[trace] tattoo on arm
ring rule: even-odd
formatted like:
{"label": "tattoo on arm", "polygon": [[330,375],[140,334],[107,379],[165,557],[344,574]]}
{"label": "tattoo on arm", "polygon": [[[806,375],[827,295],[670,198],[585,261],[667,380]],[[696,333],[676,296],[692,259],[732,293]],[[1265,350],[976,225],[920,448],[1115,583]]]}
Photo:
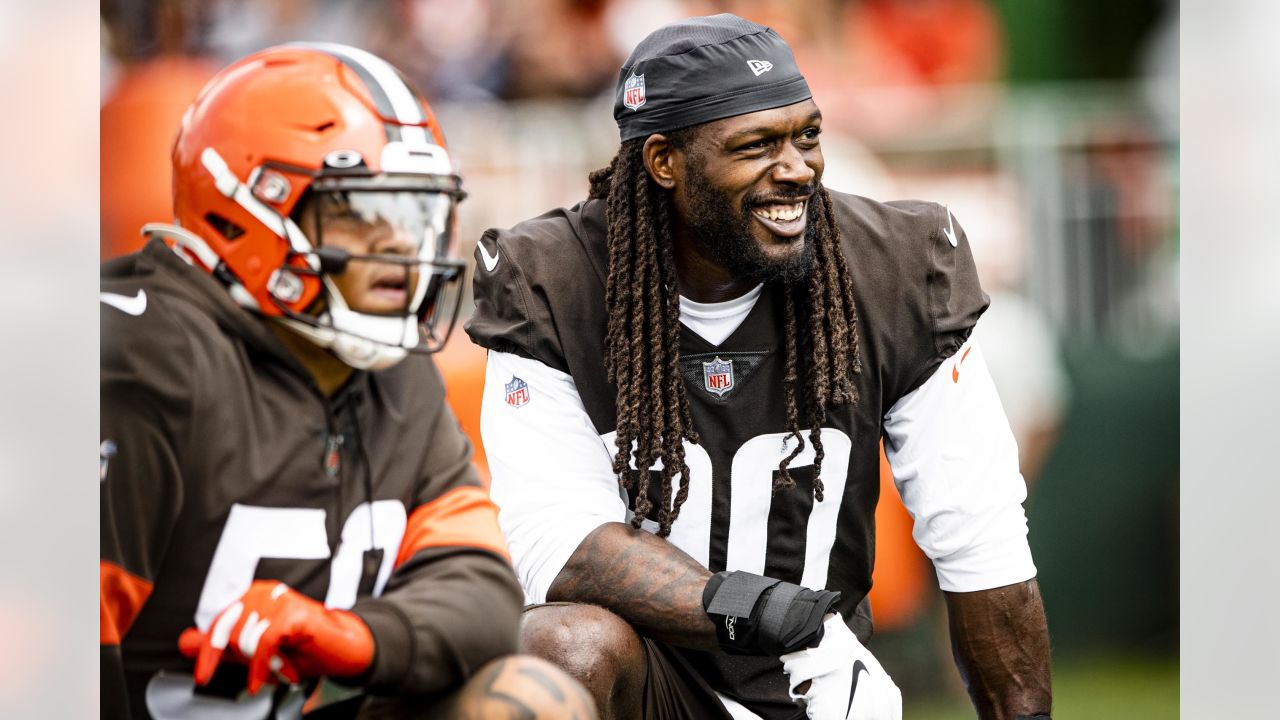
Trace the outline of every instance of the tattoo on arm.
{"label": "tattoo on arm", "polygon": [[513,720],[530,720],[548,716],[577,720],[596,720],[597,715],[593,701],[581,685],[548,664],[526,658],[504,658],[485,667],[477,678],[482,688],[478,697],[472,698],[469,709],[476,712],[459,714],[467,717],[506,718]]}
{"label": "tattoo on arm", "polygon": [[711,573],[691,557],[667,541],[621,523],[608,523],[598,528],[584,539],[549,589],[547,600],[595,604],[614,612],[649,637],[683,647],[712,650],[718,648],[714,627],[704,611],[702,594]]}
{"label": "tattoo on arm", "polygon": [[954,658],[980,719],[1011,720],[1018,715],[1050,714],[1052,702],[1048,630],[1038,583],[1033,579],[1026,582],[979,592],[946,594]]}

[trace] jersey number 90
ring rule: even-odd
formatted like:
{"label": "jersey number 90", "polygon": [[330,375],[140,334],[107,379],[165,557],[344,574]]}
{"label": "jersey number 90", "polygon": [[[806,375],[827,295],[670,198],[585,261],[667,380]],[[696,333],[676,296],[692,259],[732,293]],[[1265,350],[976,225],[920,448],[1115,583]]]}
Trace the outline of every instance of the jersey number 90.
{"label": "jersey number 90", "polygon": [[[725,569],[764,574],[769,552],[768,522],[773,495],[772,488],[773,472],[795,447],[782,442],[790,433],[771,433],[754,437],[743,444],[733,456],[730,469],[731,505]],[[804,567],[801,584],[810,588],[824,588],[827,580],[830,553],[835,540],[838,516],[847,478],[852,444],[848,435],[834,428],[823,428],[821,435],[825,451],[821,475],[826,501],[814,503],[807,520]],[[678,518],[673,524],[668,540],[705,566],[709,566],[712,510],[712,460],[704,448],[685,442],[684,447],[690,474],[689,493]],[[806,448],[791,462],[791,468],[813,465],[815,454],[806,430]],[[616,432],[601,437],[608,447],[613,449]],[[657,524],[646,519],[641,526],[651,532],[657,531]],[[663,466],[659,460],[651,469],[660,470]]]}

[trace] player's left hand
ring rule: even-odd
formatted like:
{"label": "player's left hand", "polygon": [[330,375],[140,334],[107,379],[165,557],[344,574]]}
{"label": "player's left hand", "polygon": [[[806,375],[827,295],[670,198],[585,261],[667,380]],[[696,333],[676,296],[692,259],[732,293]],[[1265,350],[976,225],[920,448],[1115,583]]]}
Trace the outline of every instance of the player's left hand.
{"label": "player's left hand", "polygon": [[[790,696],[793,700],[804,701],[808,720],[902,720],[902,701],[900,691],[875,657],[863,646],[837,613],[825,617],[823,638],[818,646],[781,656],[784,670],[789,677]],[[796,689],[806,681],[811,681],[807,691],[799,694]]]}
{"label": "player's left hand", "polygon": [[363,621],[350,612],[330,609],[277,581],[257,580],[241,598],[217,615],[207,631],[189,628],[179,637],[179,647],[185,656],[196,659],[194,678],[198,685],[208,684],[228,648],[233,659],[249,666],[247,688],[252,695],[278,673],[291,682],[322,676],[340,678],[361,675],[370,665],[374,656],[374,639]]}

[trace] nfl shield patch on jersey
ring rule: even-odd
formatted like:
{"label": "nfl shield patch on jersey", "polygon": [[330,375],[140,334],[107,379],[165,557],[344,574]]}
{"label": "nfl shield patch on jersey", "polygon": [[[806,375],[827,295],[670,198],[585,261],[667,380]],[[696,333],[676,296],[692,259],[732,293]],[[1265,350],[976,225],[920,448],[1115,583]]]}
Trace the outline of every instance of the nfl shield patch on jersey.
{"label": "nfl shield patch on jersey", "polygon": [[733,360],[725,361],[717,356],[713,360],[702,363],[704,380],[704,389],[709,392],[721,397],[733,389],[734,385]]}
{"label": "nfl shield patch on jersey", "polygon": [[519,378],[513,375],[511,382],[504,384],[505,392],[505,402],[509,405],[516,408],[522,407],[528,403],[530,399],[530,393],[526,382]]}

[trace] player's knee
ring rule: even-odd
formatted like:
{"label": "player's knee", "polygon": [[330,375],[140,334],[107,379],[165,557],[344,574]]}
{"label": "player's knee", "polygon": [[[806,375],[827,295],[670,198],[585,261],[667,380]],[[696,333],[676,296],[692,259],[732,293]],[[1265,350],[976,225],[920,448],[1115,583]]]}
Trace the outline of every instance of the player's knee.
{"label": "player's knee", "polygon": [[596,606],[576,604],[539,606],[525,612],[521,632],[521,650],[550,661],[592,689],[603,681],[613,683],[619,678],[643,676],[644,651],[640,638],[629,624],[611,612]]}

